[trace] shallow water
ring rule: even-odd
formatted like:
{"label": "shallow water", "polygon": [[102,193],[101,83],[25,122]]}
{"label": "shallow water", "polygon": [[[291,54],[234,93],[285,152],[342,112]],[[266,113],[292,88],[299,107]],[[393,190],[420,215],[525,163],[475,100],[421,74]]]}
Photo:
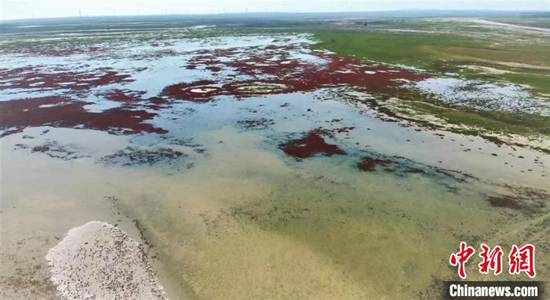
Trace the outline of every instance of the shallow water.
{"label": "shallow water", "polygon": [[[297,49],[278,48],[292,41],[307,54],[308,36],[240,36],[198,40],[185,36],[172,39],[167,49],[185,53],[167,56],[149,56],[156,47],[133,48],[131,43],[119,45],[93,59],[89,70],[116,61],[135,81],[107,84],[78,93],[62,91],[57,85],[42,93],[58,93],[90,102],[84,111],[95,114],[90,122],[66,122],[73,115],[61,113],[64,122],[2,129],[8,133],[0,139],[2,152],[2,175],[0,279],[1,293],[10,298],[55,298],[43,256],[69,229],[95,219],[118,225],[139,240],[141,231],[152,246],[148,253],[154,261],[171,299],[189,298],[210,299],[276,298],[353,299],[385,299],[438,298],[437,281],[456,278],[456,271],[448,266],[448,257],[463,239],[475,245],[483,241],[505,244],[533,242],[539,249],[537,270],[541,280],[547,279],[548,259],[542,253],[550,243],[547,229],[550,156],[541,152],[507,145],[498,145],[480,138],[430,129],[379,114],[367,100],[378,86],[330,86],[265,95],[206,95],[185,101],[162,98],[165,103],[155,108],[144,98],[158,96],[165,87],[182,82],[191,83],[200,80],[227,80],[226,74],[185,68],[196,50],[238,48],[240,55],[253,58],[258,44],[274,46],[278,54]],[[101,93],[120,88],[146,92],[136,104],[118,102],[124,112],[140,110],[156,114],[121,135],[122,121],[105,126],[100,115],[114,107]],[[325,143],[336,146],[346,155],[321,156],[299,159],[287,155],[280,148],[314,131]],[[389,162],[369,172],[362,172],[357,164],[364,158]],[[11,89],[0,90],[0,99],[32,98],[27,88],[15,94]],[[513,197],[514,207],[496,207],[487,199],[506,196]],[[312,57],[292,54],[309,66]],[[62,68],[69,68],[79,56],[71,56]],[[255,79],[253,75],[236,74],[239,80]],[[10,67],[27,67],[22,59]],[[148,67],[136,74],[131,68]],[[49,61],[37,58],[37,63],[48,65]],[[257,74],[262,80],[269,74]]]}

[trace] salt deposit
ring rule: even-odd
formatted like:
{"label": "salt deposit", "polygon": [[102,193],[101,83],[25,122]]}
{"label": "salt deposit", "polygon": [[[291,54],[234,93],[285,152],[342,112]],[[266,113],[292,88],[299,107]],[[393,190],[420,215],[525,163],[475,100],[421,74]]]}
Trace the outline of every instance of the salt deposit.
{"label": "salt deposit", "polygon": [[50,268],[51,280],[56,287],[59,295],[66,299],[166,299],[163,290],[149,264],[146,256],[140,243],[131,238],[119,228],[103,222],[93,221],[72,229],[63,240],[49,251],[46,257]]}
{"label": "salt deposit", "polygon": [[490,110],[514,112],[521,112],[546,116],[550,116],[550,102],[546,98],[534,96],[525,88],[517,85],[500,83],[488,83],[472,80],[466,80],[454,78],[429,78],[416,83],[415,86],[422,92],[434,95],[440,100],[449,104],[467,106],[475,109],[484,110]]}

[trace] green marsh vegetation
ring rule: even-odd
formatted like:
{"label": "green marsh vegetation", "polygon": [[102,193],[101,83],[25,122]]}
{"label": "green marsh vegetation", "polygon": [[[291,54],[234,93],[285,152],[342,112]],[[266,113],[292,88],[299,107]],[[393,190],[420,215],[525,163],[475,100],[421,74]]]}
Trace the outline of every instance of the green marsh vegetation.
{"label": "green marsh vegetation", "polygon": [[[434,76],[451,76],[488,82],[517,84],[528,88],[533,95],[547,97],[550,92],[550,38],[542,33],[518,30],[510,30],[496,26],[489,26],[473,19],[407,19],[339,25],[314,31],[315,35],[320,42],[316,47],[329,50],[342,55],[356,57],[366,61],[418,68]],[[412,92],[400,97],[408,107],[417,110],[421,113],[430,113],[443,118],[450,123],[476,127],[493,132],[527,135],[532,134],[548,134],[550,130],[550,118],[531,114],[515,113],[496,111],[479,111],[463,107],[453,107],[421,94]],[[541,22],[527,18],[517,18],[527,24],[534,26]],[[491,20],[499,23],[507,20]]]}

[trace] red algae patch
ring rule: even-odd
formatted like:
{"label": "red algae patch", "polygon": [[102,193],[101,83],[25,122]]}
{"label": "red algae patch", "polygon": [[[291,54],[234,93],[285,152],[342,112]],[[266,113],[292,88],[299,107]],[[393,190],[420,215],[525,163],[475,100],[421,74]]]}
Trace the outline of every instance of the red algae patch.
{"label": "red algae patch", "polygon": [[[360,87],[372,92],[394,92],[402,89],[405,82],[416,82],[427,78],[427,76],[412,71],[375,65],[368,65],[355,58],[347,57],[340,57],[316,51],[312,51],[308,54],[312,60],[301,60],[290,56],[290,52],[304,50],[295,46],[287,47],[271,47],[267,53],[249,52],[241,49],[221,50],[203,50],[195,52],[196,56],[187,63],[186,69],[194,69],[209,70],[215,73],[225,70],[230,70],[232,74],[221,81],[222,87],[213,89],[206,92],[192,93],[188,89],[202,85],[213,85],[213,81],[202,81],[173,85],[166,88],[163,94],[178,99],[201,102],[210,101],[213,96],[224,94],[242,97],[250,97],[255,95],[313,91],[325,87],[346,86]],[[240,80],[233,80],[241,75],[252,79]]]}
{"label": "red algae patch", "polygon": [[119,83],[124,83],[132,81],[130,74],[119,74],[118,72],[107,70],[98,70],[92,73],[82,72],[70,72],[66,71],[58,72],[45,72],[39,68],[23,67],[25,68],[5,69],[0,69],[0,90],[5,89],[38,89],[42,90],[63,89],[68,89],[76,91],[88,90],[95,87]]}
{"label": "red algae patch", "polygon": [[33,98],[0,102],[0,128],[11,130],[3,135],[14,133],[13,127],[20,131],[27,127],[50,126],[54,127],[75,128],[82,128],[106,131],[113,133],[120,133],[127,134],[144,132],[153,133],[167,133],[164,129],[154,127],[153,125],[144,122],[153,118],[156,114],[141,110],[132,110],[123,108],[118,108],[108,109],[102,112],[89,112],[85,110],[84,106],[90,103],[85,102],[75,101],[67,97],[62,97],[55,96],[51,97]]}
{"label": "red algae patch", "polygon": [[170,106],[168,101],[166,99],[159,97],[151,97],[146,100],[146,106],[151,109],[156,110],[160,110],[166,108]]}
{"label": "red algae patch", "polygon": [[141,97],[146,93],[143,91],[138,91],[124,90],[116,89],[105,94],[104,97],[109,100],[117,102],[126,103],[137,103],[141,101]]}
{"label": "red algae patch", "polygon": [[205,80],[188,83],[184,83],[172,85],[167,87],[162,91],[161,95],[169,97],[173,99],[180,100],[195,102],[208,102],[212,100],[214,96],[223,94],[223,90],[219,87],[212,85],[216,82]]}
{"label": "red algae patch", "polygon": [[377,166],[385,166],[389,165],[393,163],[391,160],[381,159],[377,159],[369,157],[364,157],[357,165],[357,166],[361,171],[366,172],[370,172],[375,171]]}
{"label": "red algae patch", "polygon": [[286,59],[286,51],[292,50],[292,49],[282,47],[279,51],[283,51],[285,53],[280,53],[282,58],[274,59],[272,55],[254,55],[244,59],[237,59],[226,63],[227,67],[237,70],[239,74],[252,76],[264,74],[267,74],[278,77],[287,77],[291,75],[297,75],[309,64],[307,64],[296,59]]}
{"label": "red algae patch", "polygon": [[346,153],[344,150],[340,149],[337,145],[329,144],[325,141],[323,137],[319,133],[315,131],[311,131],[302,138],[294,140],[291,140],[286,143],[280,145],[279,148],[288,155],[297,158],[303,159],[312,157],[318,155],[328,156],[337,155],[345,155]]}

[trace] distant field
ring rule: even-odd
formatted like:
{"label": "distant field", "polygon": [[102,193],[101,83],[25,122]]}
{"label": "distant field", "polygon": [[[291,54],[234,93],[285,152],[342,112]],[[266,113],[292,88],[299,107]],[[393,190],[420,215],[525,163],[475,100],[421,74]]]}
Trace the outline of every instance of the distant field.
{"label": "distant field", "polygon": [[[519,32],[506,32],[502,29],[456,21],[426,20],[427,21],[390,22],[381,26],[364,27],[346,29],[341,27],[317,31],[316,36],[321,42],[318,46],[345,55],[350,55],[369,60],[392,64],[399,64],[411,66],[434,72],[456,72],[471,78],[502,80],[529,85],[537,92],[548,94],[550,90],[550,40],[534,34],[523,34]],[[478,71],[479,67],[483,67],[483,72]],[[464,64],[472,68],[463,68]]]}
{"label": "distant field", "polygon": [[[536,33],[506,30],[498,27],[452,19],[412,19],[404,21],[393,21],[340,26],[316,31],[316,36],[321,42],[316,46],[333,51],[341,55],[357,57],[369,61],[408,66],[422,69],[432,74],[447,75],[455,74],[467,79],[478,79],[491,82],[501,81],[530,86],[533,93],[543,95],[550,95],[550,38]],[[417,112],[439,115],[451,123],[484,128],[490,131],[499,131],[523,134],[531,132],[548,134],[550,127],[550,118],[527,116],[498,112],[482,112],[463,108],[451,107],[420,95],[413,93],[399,96],[404,100],[403,104]]]}
{"label": "distant field", "polygon": [[494,18],[494,21],[520,25],[537,27],[546,28],[550,28],[550,17],[533,17],[525,18],[517,17],[515,18],[511,17],[503,18]]}

